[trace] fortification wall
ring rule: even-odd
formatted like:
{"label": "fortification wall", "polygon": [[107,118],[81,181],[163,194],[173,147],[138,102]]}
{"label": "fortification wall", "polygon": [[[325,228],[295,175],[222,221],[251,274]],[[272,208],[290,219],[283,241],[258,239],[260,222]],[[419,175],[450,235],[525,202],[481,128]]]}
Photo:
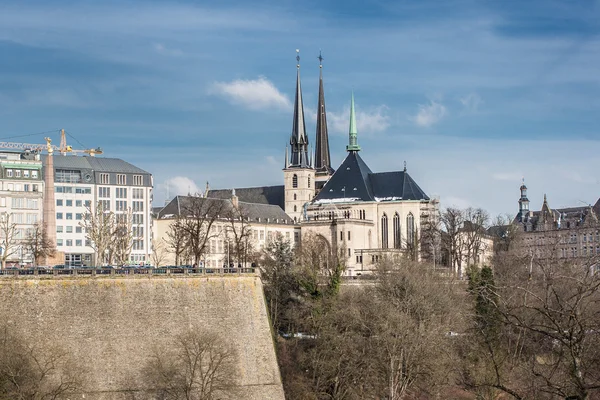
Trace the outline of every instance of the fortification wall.
{"label": "fortification wall", "polygon": [[175,336],[194,326],[206,327],[219,333],[238,354],[238,364],[232,373],[241,387],[238,398],[251,400],[284,399],[283,392],[268,320],[261,281],[255,276],[213,277],[170,277],[132,277],[6,278],[0,279],[0,319],[24,334],[26,338],[40,345],[55,344],[71,352],[86,378],[86,392],[81,395],[87,399],[132,399],[132,393],[142,389],[140,370],[156,346],[171,344]]}

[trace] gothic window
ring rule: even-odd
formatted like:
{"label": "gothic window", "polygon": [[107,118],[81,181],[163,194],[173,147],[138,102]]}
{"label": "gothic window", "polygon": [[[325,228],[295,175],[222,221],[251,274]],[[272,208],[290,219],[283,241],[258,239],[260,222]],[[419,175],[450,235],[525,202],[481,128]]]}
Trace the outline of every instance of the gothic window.
{"label": "gothic window", "polygon": [[399,249],[401,248],[401,231],[400,216],[396,212],[393,219],[394,244],[394,248]]}
{"label": "gothic window", "polygon": [[308,188],[312,187],[311,186],[311,178],[312,177],[308,176]]}
{"label": "gothic window", "polygon": [[298,178],[297,174],[294,174],[292,180],[292,184],[293,188],[298,188]]}
{"label": "gothic window", "polygon": [[414,221],[414,217],[412,213],[408,213],[410,214],[407,217],[407,242],[409,246],[410,246],[414,245],[415,233]]}
{"label": "gothic window", "polygon": [[388,248],[388,219],[386,214],[384,214],[381,219],[381,232],[382,248]]}

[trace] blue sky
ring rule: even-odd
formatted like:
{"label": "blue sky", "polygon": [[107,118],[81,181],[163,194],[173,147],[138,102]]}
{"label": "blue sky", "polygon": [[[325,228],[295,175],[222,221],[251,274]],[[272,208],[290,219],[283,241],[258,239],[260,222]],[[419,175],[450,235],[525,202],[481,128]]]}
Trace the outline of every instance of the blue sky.
{"label": "blue sky", "polygon": [[207,180],[213,189],[282,183],[283,154],[292,126],[291,108],[295,83],[295,49],[300,49],[302,81],[309,137],[313,143],[318,84],[318,52],[322,49],[333,168],[345,158],[350,92],[355,91],[361,155],[374,172],[398,170],[406,160],[409,173],[430,196],[440,196],[443,205],[476,206],[488,209],[491,214],[516,213],[519,183],[524,175],[533,209],[539,209],[545,192],[552,208],[593,203],[600,197],[600,72],[600,4],[596,1],[371,1],[255,1],[249,2],[73,1],[0,2],[0,138],[40,143],[45,135],[17,136],[63,128],[86,147],[102,146],[106,156],[120,157],[155,174],[155,203],[162,203],[168,195],[203,189]]}

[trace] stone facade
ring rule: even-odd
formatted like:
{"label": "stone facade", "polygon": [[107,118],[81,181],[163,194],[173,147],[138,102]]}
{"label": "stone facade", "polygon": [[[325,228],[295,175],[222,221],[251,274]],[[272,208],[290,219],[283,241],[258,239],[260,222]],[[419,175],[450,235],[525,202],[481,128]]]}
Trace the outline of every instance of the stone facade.
{"label": "stone facade", "polygon": [[4,278],[0,280],[0,320],[21,334],[24,340],[37,346],[57,346],[73,356],[75,364],[85,379],[85,391],[79,398],[96,400],[144,398],[144,390],[152,388],[152,382],[144,382],[140,372],[156,346],[170,345],[178,334],[195,327],[207,328],[219,334],[237,354],[236,370],[230,371],[240,390],[237,398],[242,400],[285,399],[280,377],[260,279],[255,276],[215,277],[121,277],[71,278]]}

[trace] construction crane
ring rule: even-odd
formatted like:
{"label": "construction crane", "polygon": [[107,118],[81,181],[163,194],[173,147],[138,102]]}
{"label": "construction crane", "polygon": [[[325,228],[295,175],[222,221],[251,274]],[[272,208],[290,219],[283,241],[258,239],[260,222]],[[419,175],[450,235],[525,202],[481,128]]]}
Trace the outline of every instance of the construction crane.
{"label": "construction crane", "polygon": [[41,152],[45,150],[50,154],[56,151],[64,155],[68,153],[79,154],[86,154],[93,156],[104,153],[101,148],[80,150],[74,149],[66,143],[66,137],[64,129],[61,129],[61,141],[60,146],[53,145],[51,144],[52,140],[46,136],[46,144],[36,144],[13,142],[0,142],[0,148],[9,149],[15,149],[29,151],[37,153]]}

